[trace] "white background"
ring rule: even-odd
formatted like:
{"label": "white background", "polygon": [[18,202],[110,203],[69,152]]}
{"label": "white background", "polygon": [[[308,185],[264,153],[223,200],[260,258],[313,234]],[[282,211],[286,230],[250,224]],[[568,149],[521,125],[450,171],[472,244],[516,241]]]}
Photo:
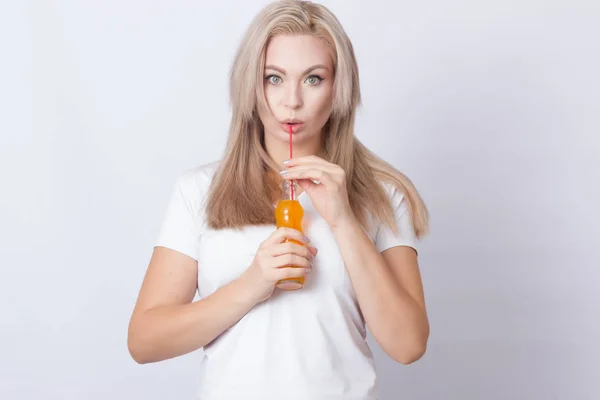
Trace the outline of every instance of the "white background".
{"label": "white background", "polygon": [[[431,324],[430,348],[423,359],[408,367],[393,363],[376,347],[383,399],[600,399],[600,308],[599,303],[600,183],[600,9],[597,1],[345,1],[324,2],[336,13],[353,41],[358,59],[364,100],[357,122],[357,137],[411,177],[425,199],[432,214],[432,232],[421,245],[420,258]],[[0,179],[0,399],[193,399],[201,352],[156,364],[138,366],[129,356],[126,345],[127,324],[175,178],[186,169],[220,158],[229,125],[227,79],[230,62],[245,27],[266,1],[4,1],[0,9]]]}

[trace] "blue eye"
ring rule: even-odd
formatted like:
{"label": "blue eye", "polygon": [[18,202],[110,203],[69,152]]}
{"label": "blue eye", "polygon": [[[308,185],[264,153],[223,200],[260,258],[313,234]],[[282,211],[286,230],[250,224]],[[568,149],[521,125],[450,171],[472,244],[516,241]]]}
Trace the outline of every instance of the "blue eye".
{"label": "blue eye", "polygon": [[324,79],[317,75],[312,75],[308,77],[305,82],[309,84],[310,85],[316,85],[322,81]]}
{"label": "blue eye", "polygon": [[[317,85],[318,84],[325,79],[317,75],[310,75],[305,81],[308,85],[313,86]],[[265,79],[268,83],[276,85],[282,83],[282,79],[279,76],[275,75],[268,75]]]}
{"label": "blue eye", "polygon": [[276,75],[270,75],[265,78],[269,83],[274,84],[278,84],[282,81],[280,77]]}

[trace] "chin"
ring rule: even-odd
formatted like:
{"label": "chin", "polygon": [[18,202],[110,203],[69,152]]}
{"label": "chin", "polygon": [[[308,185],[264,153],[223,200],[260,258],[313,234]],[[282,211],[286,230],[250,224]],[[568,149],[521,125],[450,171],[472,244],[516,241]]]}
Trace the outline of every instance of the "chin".
{"label": "chin", "polygon": [[[292,133],[292,140],[294,144],[299,144],[308,142],[313,141],[316,135],[306,132],[302,131],[297,133]],[[289,133],[282,132],[282,133],[279,137],[281,141],[285,142],[286,144],[289,143],[289,137],[290,137]]]}
{"label": "chin", "polygon": [[[275,128],[265,132],[265,136],[267,136],[275,140],[282,142],[288,143],[290,135],[279,127]],[[311,134],[307,135],[305,131],[298,132],[292,133],[292,137],[295,142],[299,140],[303,141],[312,136]]]}

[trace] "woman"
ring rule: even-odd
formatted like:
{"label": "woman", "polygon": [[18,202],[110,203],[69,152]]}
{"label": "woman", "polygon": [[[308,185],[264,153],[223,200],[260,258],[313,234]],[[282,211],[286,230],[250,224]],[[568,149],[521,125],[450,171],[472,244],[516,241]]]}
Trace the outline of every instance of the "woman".
{"label": "woman", "polygon": [[[131,355],[139,364],[164,360],[204,348],[198,397],[203,400],[224,399],[377,399],[376,375],[372,355],[365,339],[367,325],[380,347],[392,358],[406,365],[420,358],[425,352],[429,329],[417,258],[416,241],[427,229],[427,211],[415,188],[405,176],[367,150],[353,135],[355,111],[360,100],[358,72],[352,45],[335,16],[320,4],[287,0],[268,5],[252,22],[235,58],[231,75],[232,122],[224,159],[186,172],[178,180],[130,322],[128,344]],[[304,209],[303,231],[276,227],[273,214],[283,180],[297,182],[297,197]],[[277,281],[305,276],[305,286],[297,290],[279,290]],[[290,127],[294,156],[290,161],[288,151]],[[197,288],[201,300],[192,303]],[[292,238],[301,244],[281,243]]]}

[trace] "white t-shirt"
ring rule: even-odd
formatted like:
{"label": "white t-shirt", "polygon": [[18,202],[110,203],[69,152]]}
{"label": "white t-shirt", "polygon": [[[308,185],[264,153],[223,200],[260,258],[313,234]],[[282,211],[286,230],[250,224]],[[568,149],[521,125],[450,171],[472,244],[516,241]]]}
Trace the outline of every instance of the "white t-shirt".
{"label": "white t-shirt", "polygon": [[[269,299],[257,305],[238,322],[205,347],[201,366],[198,400],[367,400],[377,399],[377,379],[372,353],[366,342],[366,327],[351,282],[335,240],[327,224],[316,211],[306,193],[302,193],[297,197],[304,209],[305,234],[319,251],[304,287],[295,291],[284,291],[277,289]],[[241,275],[251,264],[258,246],[275,230],[275,226],[249,226],[240,231],[209,229],[203,217],[204,203],[212,177],[218,166],[216,161],[189,171],[178,177],[156,245],[178,250],[198,261],[198,295],[204,297]],[[383,224],[373,223],[369,235],[380,252],[390,247],[402,245],[416,248],[412,221],[402,194],[390,185],[387,189],[394,205],[399,231],[397,236]]]}

